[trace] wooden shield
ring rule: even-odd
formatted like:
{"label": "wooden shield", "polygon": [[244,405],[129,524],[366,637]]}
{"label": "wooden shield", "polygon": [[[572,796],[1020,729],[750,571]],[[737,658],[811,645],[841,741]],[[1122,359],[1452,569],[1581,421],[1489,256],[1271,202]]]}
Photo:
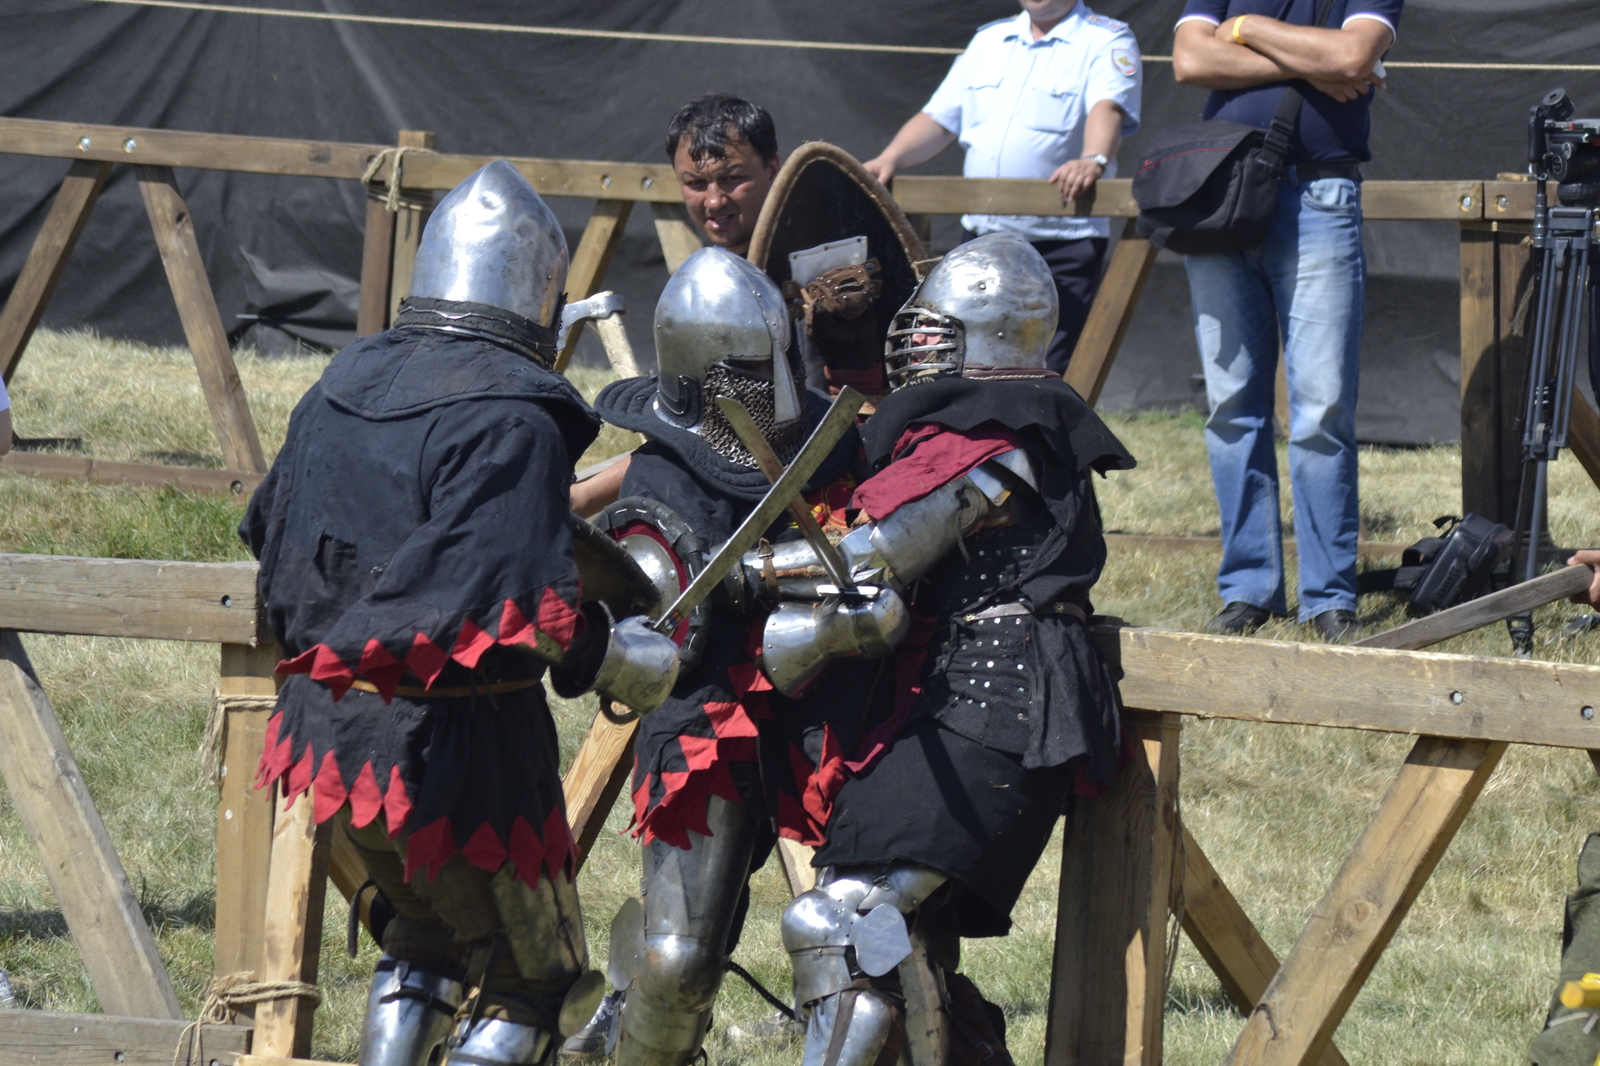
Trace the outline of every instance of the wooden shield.
{"label": "wooden shield", "polygon": [[911,295],[919,280],[914,264],[927,256],[915,231],[886,188],[845,151],[825,142],[808,142],[800,146],[783,165],[761,210],[747,257],[783,287],[791,279],[789,254],[836,241],[865,236],[869,256],[878,260],[883,290],[866,314],[871,316],[870,326],[850,342],[818,347],[830,386],[850,385],[870,395],[882,393],[882,346],[893,316]]}
{"label": "wooden shield", "polygon": [[659,610],[657,591],[643,571],[612,537],[585,520],[574,515],[571,519],[575,558],[582,585],[581,597],[585,601],[601,600],[618,620],[637,614],[651,614]]}

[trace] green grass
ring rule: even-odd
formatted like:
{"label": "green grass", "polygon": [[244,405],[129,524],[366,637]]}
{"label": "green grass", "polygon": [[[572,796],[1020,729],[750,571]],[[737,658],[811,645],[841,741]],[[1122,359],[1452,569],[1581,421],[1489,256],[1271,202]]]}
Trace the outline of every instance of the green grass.
{"label": "green grass", "polygon": [[[1600,822],[1600,781],[1582,752],[1513,747],[1336,1035],[1351,1062],[1376,1064],[1517,1062],[1538,1028],[1557,962],[1562,907],[1578,845]],[[218,660],[213,646],[29,635],[27,645],[144,906],[186,1009],[195,1011],[212,962],[214,792],[197,784],[196,756]],[[1186,719],[1182,746],[1184,819],[1276,951],[1286,952],[1405,756],[1408,739],[1338,730]],[[41,332],[27,354],[14,388],[21,435],[82,438],[85,453],[105,458],[221,465],[187,352]],[[243,509],[240,501],[177,492],[53,482],[0,473],[0,550],[207,560],[245,558],[232,531]],[[41,866],[8,798],[0,792],[0,959],[26,1007],[74,1011],[98,1008]],[[1214,536],[1218,523],[1196,414],[1112,418],[1141,466],[1099,484],[1108,530]],[[1059,839],[1029,881],[1008,939],[968,942],[964,967],[1007,1012],[1017,1061],[1037,1064],[1042,1055]],[[1180,553],[1117,549],[1096,592],[1097,609],[1141,624],[1197,629],[1215,610],[1215,551]],[[1431,518],[1459,510],[1459,451],[1444,448],[1363,451],[1362,519],[1371,540],[1410,541],[1431,531]],[[1204,963],[1184,940],[1175,965],[1167,1022],[1167,1062],[1179,1066],[1218,1062],[1240,1026]],[[343,901],[333,899],[327,913],[315,1055],[351,1059],[374,949],[351,962],[343,956]],[[638,856],[623,805],[613,812],[580,880],[592,957],[603,961],[610,916],[638,884]],[[315,357],[263,360],[241,352],[240,369],[269,455],[280,445],[289,409],[326,362]],[[751,911],[737,959],[780,994],[788,984],[776,923],[788,890],[774,862],[755,877]],[[799,1046],[732,1043],[726,1027],[765,1018],[771,1010],[736,979],[725,985],[708,1049],[717,1063],[798,1063]],[[1553,468],[1552,524],[1560,544],[1600,543],[1600,496],[1570,458]],[[1559,604],[1541,611],[1541,658],[1600,663],[1600,637],[1551,639],[1577,608]],[[592,701],[554,701],[568,759],[593,712]],[[1442,647],[1469,654],[1507,655],[1504,629],[1495,626]],[[587,463],[630,446],[631,436],[611,429],[583,461]],[[1375,597],[1363,600],[1362,615],[1376,625],[1399,621],[1396,610]],[[1275,621],[1264,636],[1311,640],[1305,627]],[[577,383],[591,397],[606,377],[584,370]]]}

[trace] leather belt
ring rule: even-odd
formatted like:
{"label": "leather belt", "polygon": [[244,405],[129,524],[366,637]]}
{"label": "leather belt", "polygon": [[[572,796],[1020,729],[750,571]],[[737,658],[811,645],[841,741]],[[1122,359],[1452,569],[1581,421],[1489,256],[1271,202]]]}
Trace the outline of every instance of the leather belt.
{"label": "leather belt", "polygon": [[1302,184],[1328,178],[1342,178],[1360,183],[1363,179],[1359,162],[1354,160],[1336,160],[1292,165],[1288,167],[1286,177],[1291,184]]}
{"label": "leather belt", "polygon": [[[519,679],[476,686],[450,686],[425,689],[413,686],[397,686],[392,695],[413,699],[428,699],[461,698],[487,694],[501,694],[525,689],[541,683],[536,679]],[[352,682],[350,687],[366,692],[381,694],[379,688],[371,682],[359,679]]]}
{"label": "leather belt", "polygon": [[1087,615],[1083,608],[1074,603],[1062,601],[1044,605],[1036,609],[1030,609],[1023,603],[1015,602],[993,606],[978,612],[962,615],[964,621],[971,622],[995,618],[1034,615],[1032,616],[1070,616],[1087,625]]}

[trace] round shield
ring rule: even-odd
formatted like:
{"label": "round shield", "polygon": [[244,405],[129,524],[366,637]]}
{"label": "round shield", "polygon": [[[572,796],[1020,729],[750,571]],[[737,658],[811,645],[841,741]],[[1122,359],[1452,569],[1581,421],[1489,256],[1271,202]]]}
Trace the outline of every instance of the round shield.
{"label": "round shield", "polygon": [[846,384],[873,397],[888,391],[883,371],[884,342],[893,317],[911,295],[919,279],[914,263],[926,257],[920,239],[886,188],[845,151],[825,142],[807,142],[790,155],[776,178],[757,220],[747,259],[768,273],[784,290],[798,323],[796,332],[810,385],[837,390]]}
{"label": "round shield", "polygon": [[[643,497],[627,497],[611,503],[590,520],[597,533],[626,555],[636,570],[649,582],[655,605],[649,612],[655,618],[668,608],[706,563],[709,551],[705,540],[661,501]],[[707,604],[702,601],[672,636],[680,646],[680,673],[693,669],[703,650],[709,616]]]}

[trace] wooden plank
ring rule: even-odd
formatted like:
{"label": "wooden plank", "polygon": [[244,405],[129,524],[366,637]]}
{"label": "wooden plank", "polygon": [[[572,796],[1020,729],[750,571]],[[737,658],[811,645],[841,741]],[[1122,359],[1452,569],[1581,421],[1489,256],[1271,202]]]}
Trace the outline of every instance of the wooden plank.
{"label": "wooden plank", "polygon": [[1504,619],[1587,590],[1594,573],[1589,567],[1580,565],[1565,568],[1413,621],[1355,642],[1351,646],[1413,650],[1424,648]]}
{"label": "wooden plank", "polygon": [[[1135,550],[1178,551],[1221,551],[1221,537],[1177,535],[1172,536],[1125,533],[1104,533],[1107,546]],[[1358,542],[1357,551],[1359,558],[1378,559],[1398,557],[1409,544],[1399,542],[1382,542],[1362,540]],[[1291,537],[1283,542],[1285,554],[1296,553],[1296,541]]]}
{"label": "wooden plank", "polygon": [[1138,755],[1125,766],[1113,792],[1097,799],[1076,798],[1069,813],[1060,874],[1056,936],[1044,1059],[1046,1066],[1117,1063],[1156,1066],[1161,1062],[1167,966],[1168,921],[1178,869],[1177,864],[1179,723],[1175,716],[1134,714],[1125,717],[1125,728]]}
{"label": "wooden plank", "polygon": [[1337,1027],[1503,754],[1506,744],[1423,737],[1418,740],[1374,816],[1307,923],[1301,935],[1249,1018],[1223,1066],[1304,1066],[1315,1062],[1331,1041]]}
{"label": "wooden plank", "polygon": [[87,480],[102,484],[160,487],[171,486],[186,491],[236,495],[246,495],[254,491],[266,475],[257,471],[217,470],[164,465],[116,462],[71,456],[25,453],[14,450],[0,458],[0,471],[61,480]]}
{"label": "wooden plank", "polygon": [[[398,312],[399,304],[410,292],[415,257],[431,207],[426,209],[415,202],[403,202],[393,217],[394,229],[388,299],[388,315],[390,322]],[[431,131],[400,130],[397,143],[399,147],[434,149],[437,135]],[[402,179],[410,175],[418,161],[434,158],[426,154],[407,155],[402,165]],[[462,179],[470,175],[470,170]]]}
{"label": "wooden plank", "polygon": [[182,1011],[148,925],[50,704],[35,674],[18,633],[0,630],[0,771],[22,823],[39,853],[58,904],[81,955],[101,1007],[109,1013],[140,1017],[182,1019]]}
{"label": "wooden plank", "polygon": [[652,211],[656,230],[669,274],[673,274],[693,253],[705,245],[699,232],[688,219],[684,205],[680,202],[675,204],[667,203],[652,203]]}
{"label": "wooden plank", "polygon": [[[0,1010],[0,1061],[16,1066],[174,1066],[174,1053],[188,1025],[186,1021],[124,1017],[101,1014],[76,1014],[23,1010]],[[237,1066],[249,1044],[249,1029],[241,1025],[205,1025],[201,1034],[207,1065]]]}
{"label": "wooden plank", "polygon": [[631,774],[633,747],[638,727],[638,721],[618,725],[597,713],[563,779],[566,811],[573,837],[579,847],[573,873],[580,869]]}
{"label": "wooden plank", "polygon": [[[219,977],[244,971],[260,972],[264,935],[268,873],[270,865],[274,811],[270,790],[253,787],[272,708],[228,709],[224,724],[217,819],[217,863],[214,973]],[[252,647],[222,644],[218,694],[222,697],[273,697],[280,681],[272,673],[281,655],[275,643]],[[253,1017],[253,1006],[242,1010]]]}
{"label": "wooden plank", "polygon": [[1484,183],[1485,218],[1492,220],[1508,220],[1531,221],[1535,204],[1536,184],[1530,181],[1495,181]]}
{"label": "wooden plank", "polygon": [[[439,154],[407,157],[403,164],[402,185],[407,190],[450,189],[481,167],[499,158],[505,158],[521,172],[542,196],[567,196],[650,202],[681,203],[681,195],[675,173],[669,165],[616,162],[558,160],[512,157]],[[388,180],[386,166],[376,178],[381,181]]]}
{"label": "wooden plank", "polygon": [[1600,668],[1561,663],[1282,642],[1148,629],[1093,627],[1102,650],[1120,662],[1125,675],[1120,687],[1126,707],[1241,720],[1312,725],[1588,749],[1600,748]]}
{"label": "wooden plank", "polygon": [[390,287],[393,253],[396,235],[396,216],[388,211],[385,200],[369,190],[367,199],[358,308],[357,337],[364,337],[383,331],[389,323]]}
{"label": "wooden plank", "polygon": [[1469,221],[1483,218],[1483,183],[1468,181],[1365,181],[1361,188],[1361,211],[1365,220],[1435,220]]}
{"label": "wooden plank", "polygon": [[1090,194],[1064,204],[1056,187],[1046,180],[1009,178],[973,179],[956,177],[900,175],[894,178],[890,186],[892,194],[905,213],[937,215],[964,214],[1011,214],[1082,217],[1094,216],[1132,217],[1138,215],[1138,205],[1133,199],[1130,179],[1101,179]]}
{"label": "wooden plank", "polygon": [[1491,224],[1463,224],[1460,228],[1460,294],[1462,502],[1464,513],[1490,514],[1501,511],[1497,469],[1499,445],[1498,333],[1496,303],[1496,280],[1497,272],[1496,235]]}
{"label": "wooden plank", "polygon": [[109,163],[125,163],[270,174],[360,179],[370,159],[387,146],[216,134],[0,117],[0,153],[94,160]]}
{"label": "wooden plank", "polygon": [[[599,292],[611,261],[620,245],[633,204],[626,200],[598,200],[595,205],[578,246],[572,257],[568,273],[566,290],[569,301],[575,302]],[[584,323],[580,321],[570,331],[566,345],[557,355],[555,367],[558,372],[564,371],[583,333]]]}
{"label": "wooden plank", "polygon": [[[1184,866],[1182,928],[1218,978],[1225,993],[1242,1015],[1249,1016],[1279,968],[1279,960],[1249,919],[1186,827],[1181,831]],[[1347,1066],[1345,1058],[1331,1042],[1317,1061],[1318,1066]]]}
{"label": "wooden plank", "polygon": [[135,170],[150,221],[222,450],[225,466],[265,473],[267,466],[198,246],[192,216],[177,189],[173,173],[169,167],[136,166]]}
{"label": "wooden plank", "polygon": [[818,871],[813,865],[815,848],[787,838],[778,838],[776,852],[792,896],[796,896],[815,887]]}
{"label": "wooden plank", "polygon": [[[313,794],[308,790],[288,810],[277,812],[273,833],[266,913],[266,933],[259,979],[266,982],[295,981],[317,983],[330,838],[327,822],[320,828],[313,823]],[[291,997],[257,1005],[253,1051],[262,1055],[305,1056],[309,1050],[315,1004],[309,1000]]]}
{"label": "wooden plank", "polygon": [[18,363],[47,306],[72,251],[111,171],[111,164],[84,160],[73,160],[0,315],[0,375],[8,384],[13,377]]}
{"label": "wooden plank", "polygon": [[25,631],[257,645],[271,640],[259,616],[254,563],[185,563],[0,553],[0,627]]}
{"label": "wooden plank", "polygon": [[1580,389],[1573,389],[1569,431],[1569,448],[1594,483],[1600,486],[1600,419],[1591,403]]}
{"label": "wooden plank", "polygon": [[1137,230],[1131,218],[1124,226],[1121,237],[1109,263],[1063,377],[1091,406],[1095,404],[1131,322],[1134,312],[1158,252]]}

